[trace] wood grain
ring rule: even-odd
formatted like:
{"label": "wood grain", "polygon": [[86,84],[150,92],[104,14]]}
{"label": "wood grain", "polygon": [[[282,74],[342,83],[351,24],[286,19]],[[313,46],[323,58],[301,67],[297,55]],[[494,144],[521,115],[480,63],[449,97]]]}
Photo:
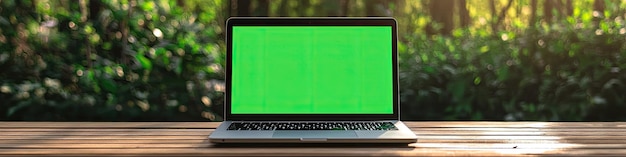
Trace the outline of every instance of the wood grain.
{"label": "wood grain", "polygon": [[30,156],[34,155],[53,156],[233,156],[358,156],[527,156],[547,155],[554,156],[626,156],[626,122],[461,122],[404,122],[418,135],[419,141],[405,147],[332,145],[260,145],[246,145],[235,147],[219,147],[208,142],[207,137],[219,124],[219,122],[0,122],[0,156]]}

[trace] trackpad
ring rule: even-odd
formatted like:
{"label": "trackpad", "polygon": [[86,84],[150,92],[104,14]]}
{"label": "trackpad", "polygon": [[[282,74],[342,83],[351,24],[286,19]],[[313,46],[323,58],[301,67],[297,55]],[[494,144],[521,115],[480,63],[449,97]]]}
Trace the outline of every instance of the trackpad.
{"label": "trackpad", "polygon": [[312,131],[292,130],[278,130],[274,132],[273,137],[290,138],[340,138],[353,137],[357,137],[355,131],[349,130],[330,130],[320,131],[316,130]]}

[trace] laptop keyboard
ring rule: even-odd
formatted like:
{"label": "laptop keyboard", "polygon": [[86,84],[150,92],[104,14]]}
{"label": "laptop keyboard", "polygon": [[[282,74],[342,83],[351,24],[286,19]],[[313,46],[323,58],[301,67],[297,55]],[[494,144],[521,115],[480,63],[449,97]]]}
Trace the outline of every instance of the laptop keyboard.
{"label": "laptop keyboard", "polygon": [[393,123],[389,122],[234,122],[229,126],[228,130],[398,130]]}

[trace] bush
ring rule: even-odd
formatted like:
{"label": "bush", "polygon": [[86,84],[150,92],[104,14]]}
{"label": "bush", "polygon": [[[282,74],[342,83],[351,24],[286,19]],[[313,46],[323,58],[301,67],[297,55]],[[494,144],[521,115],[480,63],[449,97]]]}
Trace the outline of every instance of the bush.
{"label": "bush", "polygon": [[626,107],[626,102],[622,93],[626,92],[625,82],[626,76],[622,71],[626,66],[626,61],[622,56],[626,55],[624,29],[622,23],[605,20],[598,27],[570,24],[554,25],[550,28],[540,27],[519,33],[505,32],[498,36],[482,36],[474,35],[468,31],[457,30],[454,37],[435,36],[431,37],[421,36],[409,37],[407,44],[400,46],[400,59],[401,101],[403,105],[403,118],[408,119],[437,120],[460,120],[464,119],[481,120],[531,120],[554,121],[605,121],[626,120],[626,115],[622,114]]}
{"label": "bush", "polygon": [[[182,8],[195,5],[193,1],[186,1],[187,5],[177,4],[173,1],[149,1],[139,4],[124,2],[106,2],[94,1],[88,6],[82,3],[37,3],[27,1],[2,1],[0,26],[3,39],[10,39],[1,41],[0,68],[5,69],[0,75],[0,97],[3,101],[0,107],[0,120],[100,121],[184,121],[221,120],[212,111],[218,109],[214,104],[221,104],[223,74],[221,70],[223,42],[218,42],[215,19],[215,8]],[[83,11],[90,9],[89,14]],[[65,7],[49,6],[58,5]]]}

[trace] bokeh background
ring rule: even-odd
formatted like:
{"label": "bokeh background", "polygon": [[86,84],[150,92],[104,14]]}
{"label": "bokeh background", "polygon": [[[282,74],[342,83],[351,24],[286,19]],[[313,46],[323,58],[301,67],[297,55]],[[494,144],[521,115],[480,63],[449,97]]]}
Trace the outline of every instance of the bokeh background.
{"label": "bokeh background", "polygon": [[522,120],[557,121],[626,121],[626,60],[626,0],[620,0],[188,0],[0,0],[0,120],[7,121],[25,120],[32,121],[222,121],[224,81],[224,25],[227,18],[234,16],[318,16],[386,16],[396,18],[399,24],[399,57],[402,118],[406,120],[497,120],[515,121]]}

